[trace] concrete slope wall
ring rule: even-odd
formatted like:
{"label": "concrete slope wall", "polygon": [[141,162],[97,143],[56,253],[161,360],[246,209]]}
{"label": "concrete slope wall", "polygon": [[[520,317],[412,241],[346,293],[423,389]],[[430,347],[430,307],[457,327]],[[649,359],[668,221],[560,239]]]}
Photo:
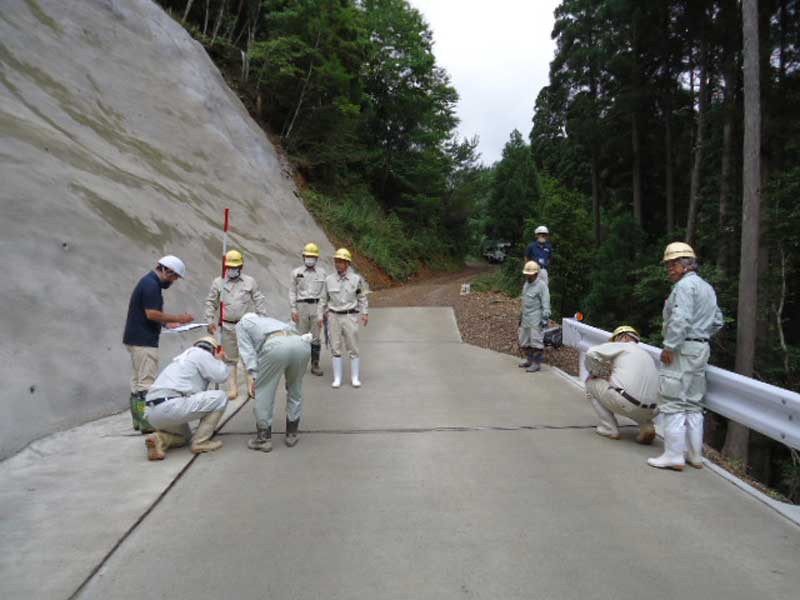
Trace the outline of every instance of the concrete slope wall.
{"label": "concrete slope wall", "polygon": [[[316,241],[328,257],[334,250],[299,201],[287,168],[199,45],[156,4],[147,0],[2,0],[0,11],[0,375],[0,457],[8,456],[35,438],[126,407],[130,362],[121,340],[129,296],[134,285],[164,253],[176,254],[187,262],[188,277],[165,292],[165,311],[190,311],[199,317],[210,282],[219,272],[223,207],[231,207],[231,245],[245,250],[245,272],[257,277],[277,318],[288,318],[288,271],[299,263],[303,243]],[[198,335],[162,336],[161,365]]]}

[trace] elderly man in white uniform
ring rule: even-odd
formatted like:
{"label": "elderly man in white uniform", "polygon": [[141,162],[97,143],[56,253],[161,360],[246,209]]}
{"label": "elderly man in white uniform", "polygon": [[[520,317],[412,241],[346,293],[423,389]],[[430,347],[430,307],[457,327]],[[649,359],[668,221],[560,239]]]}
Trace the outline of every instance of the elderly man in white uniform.
{"label": "elderly man in white uniform", "polygon": [[595,431],[600,435],[615,440],[621,439],[615,414],[626,416],[639,424],[639,433],[636,439],[638,443],[648,445],[652,443],[656,435],[653,422],[657,406],[658,374],[654,361],[646,351],[638,346],[640,335],[632,326],[621,326],[615,330],[609,342],[591,348],[587,353],[585,364],[590,374],[585,383],[587,396],[599,417],[600,423]]}
{"label": "elderly man in white uniform", "polygon": [[145,417],[156,431],[145,439],[149,460],[164,460],[167,448],[184,446],[191,436],[189,422],[200,419],[191,444],[191,450],[194,454],[216,450],[222,446],[222,442],[210,439],[223,415],[228,401],[225,390],[207,390],[211,383],[219,384],[226,381],[231,369],[223,362],[224,356],[218,343],[212,336],[206,336],[196,341],[194,345],[180,354],[160,373],[147,393],[145,401]]}
{"label": "elderly man in white uniform", "polygon": [[276,393],[281,377],[285,375],[287,396],[285,444],[291,448],[297,443],[300,420],[302,415],[303,389],[303,378],[311,356],[312,333],[299,335],[293,324],[247,312],[241,319],[236,327],[240,355],[249,375],[253,381],[250,392],[255,397],[254,408],[257,432],[256,437],[248,441],[248,449],[271,452],[272,425]]}

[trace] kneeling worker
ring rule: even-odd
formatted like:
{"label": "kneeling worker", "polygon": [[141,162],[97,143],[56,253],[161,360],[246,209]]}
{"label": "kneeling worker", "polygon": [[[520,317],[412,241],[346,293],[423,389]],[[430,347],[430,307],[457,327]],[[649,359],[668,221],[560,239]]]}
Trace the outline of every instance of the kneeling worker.
{"label": "kneeling worker", "polygon": [[620,326],[614,332],[609,342],[592,348],[587,352],[585,363],[590,375],[585,384],[587,395],[599,417],[600,423],[596,430],[599,435],[617,440],[620,436],[615,414],[626,416],[639,424],[639,433],[636,439],[638,443],[648,445],[652,443],[656,434],[653,422],[657,405],[658,374],[654,361],[646,351],[638,346],[640,339],[639,333],[631,326]]}
{"label": "kneeling worker", "polygon": [[194,345],[177,356],[159,375],[147,393],[145,404],[145,417],[156,431],[145,439],[149,460],[163,460],[167,448],[183,446],[192,435],[188,423],[199,418],[200,422],[192,439],[191,450],[195,454],[216,450],[222,446],[222,442],[210,440],[224,413],[228,400],[224,390],[207,390],[210,383],[224,383],[229,376],[230,370],[223,361],[224,356],[218,343],[212,336],[206,336],[196,341]]}
{"label": "kneeling worker", "polygon": [[525,265],[522,272],[527,277],[522,292],[522,312],[518,335],[519,348],[526,354],[527,359],[518,365],[522,368],[526,368],[526,372],[536,372],[540,370],[540,366],[544,359],[544,330],[549,322],[550,312],[550,296],[547,284],[539,278],[540,268],[536,262],[528,261]]}
{"label": "kneeling worker", "polygon": [[286,380],[287,399],[285,444],[291,448],[297,443],[300,419],[302,415],[303,380],[311,355],[311,332],[300,336],[292,324],[248,312],[240,320],[236,327],[240,355],[248,374],[253,379],[249,393],[255,397],[254,410],[256,419],[257,435],[247,443],[250,449],[268,452],[272,450],[271,438],[276,389],[283,374]]}

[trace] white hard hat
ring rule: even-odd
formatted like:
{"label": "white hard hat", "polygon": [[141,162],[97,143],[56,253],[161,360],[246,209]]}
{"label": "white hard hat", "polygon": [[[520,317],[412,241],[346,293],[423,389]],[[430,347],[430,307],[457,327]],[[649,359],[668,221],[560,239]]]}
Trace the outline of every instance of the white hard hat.
{"label": "white hard hat", "polygon": [[541,226],[540,226],[535,229],[535,233],[536,235],[543,234],[549,235],[549,231],[547,227],[543,225]]}
{"label": "white hard hat", "polygon": [[186,270],[185,265],[181,259],[173,255],[167,255],[158,260],[158,264],[167,268],[173,271],[181,278],[185,278],[186,274]]}

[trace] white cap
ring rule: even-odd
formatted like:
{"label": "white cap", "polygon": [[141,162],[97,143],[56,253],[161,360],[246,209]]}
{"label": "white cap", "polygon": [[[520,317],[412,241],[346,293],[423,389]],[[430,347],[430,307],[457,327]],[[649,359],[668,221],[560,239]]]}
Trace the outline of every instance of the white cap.
{"label": "white cap", "polygon": [[547,227],[543,225],[538,227],[535,230],[535,235],[544,234],[545,234],[549,235],[549,231]]}
{"label": "white cap", "polygon": [[173,271],[181,278],[185,278],[186,274],[186,270],[185,265],[181,259],[173,255],[167,255],[158,260],[158,264],[167,268]]}

